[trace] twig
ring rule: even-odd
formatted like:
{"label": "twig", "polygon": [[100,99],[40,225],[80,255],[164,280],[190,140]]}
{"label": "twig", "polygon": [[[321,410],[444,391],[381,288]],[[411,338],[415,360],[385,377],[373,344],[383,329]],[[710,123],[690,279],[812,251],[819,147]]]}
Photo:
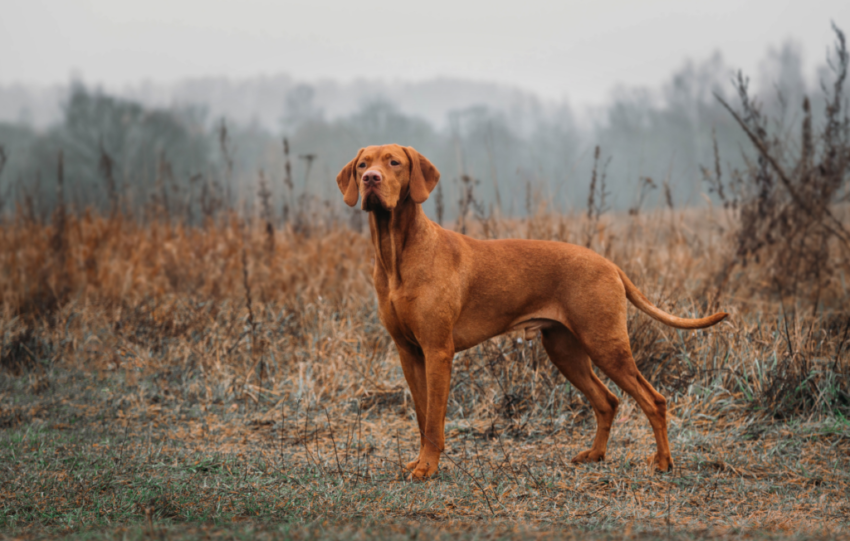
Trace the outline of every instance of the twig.
{"label": "twig", "polygon": [[329,426],[331,440],[334,448],[334,452],[340,478],[343,483],[346,482],[344,478],[343,473],[339,459],[337,447],[335,441],[334,433],[329,414],[326,408],[325,411]]}
{"label": "twig", "polygon": [[[251,357],[256,359],[247,373],[243,384],[243,392],[250,378],[257,366],[263,358],[257,354],[256,333],[256,325],[252,305],[252,297],[248,273],[247,247],[246,249],[247,236],[246,227],[243,222],[243,240],[241,257],[242,261],[242,270],[243,284],[245,291],[246,306],[248,311],[248,320],[251,336]],[[260,379],[260,389],[262,392],[262,379]]]}
{"label": "twig", "polygon": [[401,477],[403,481],[407,472],[404,466],[403,460],[401,456],[400,447],[400,443],[399,438],[400,438],[398,429],[396,429],[396,439],[398,460],[398,464],[401,471]]}
{"label": "twig", "polygon": [[788,350],[789,355],[789,359],[793,358],[794,352],[787,323],[788,315],[786,309],[785,311],[784,302],[782,298],[782,291],[780,285],[777,280],[777,287],[779,290],[779,294],[780,306],[782,310],[783,317],[783,321],[785,333],[786,343]]}
{"label": "twig", "polygon": [[849,331],[850,333],[850,317],[848,317],[847,322],[844,329],[843,336],[836,351],[835,357],[832,369],[833,373],[837,370],[839,359],[845,343],[846,343]]}
{"label": "twig", "polygon": [[572,516],[576,517],[586,517],[594,515],[611,504],[611,503],[610,499],[608,502],[593,511],[589,513],[581,514],[576,514]]}

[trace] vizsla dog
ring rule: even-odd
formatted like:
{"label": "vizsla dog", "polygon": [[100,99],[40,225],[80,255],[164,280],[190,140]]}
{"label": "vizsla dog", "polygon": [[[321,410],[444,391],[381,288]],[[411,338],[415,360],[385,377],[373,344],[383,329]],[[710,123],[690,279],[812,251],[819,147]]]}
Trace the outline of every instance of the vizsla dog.
{"label": "vizsla dog", "polygon": [[416,480],[425,478],[436,472],[444,444],[444,425],[454,354],[508,331],[524,331],[529,338],[540,331],[544,348],[559,371],[591,401],[598,427],[592,447],[571,459],[575,463],[603,460],[619,400],[593,372],[591,361],[636,401],[648,418],[655,435],[657,451],[649,460],[658,470],[667,471],[673,466],[667,434],[666,401],[638,371],[631,352],[627,328],[627,299],[654,319],[676,328],[693,329],[713,326],[728,315],[722,312],[698,320],[674,317],[651,304],[619,267],[589,249],[561,242],[529,240],[478,240],[444,229],[427,218],[421,207],[441,177],[433,164],[411,147],[388,145],[364,147],[336,178],[346,204],[353,207],[362,199],[362,209],[368,212],[376,260],[373,272],[380,318],[397,346],[404,374],[411,391],[420,432],[419,458],[406,465]]}

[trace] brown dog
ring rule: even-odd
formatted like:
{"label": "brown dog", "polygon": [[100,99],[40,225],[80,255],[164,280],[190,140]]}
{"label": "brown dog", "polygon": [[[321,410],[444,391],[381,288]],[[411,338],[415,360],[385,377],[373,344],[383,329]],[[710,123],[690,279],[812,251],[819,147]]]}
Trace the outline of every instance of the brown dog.
{"label": "brown dog", "polygon": [[427,218],[421,207],[441,176],[433,164],[411,147],[388,145],[365,147],[341,171],[336,180],[349,207],[362,198],[362,209],[370,212],[370,229],[376,257],[373,278],[379,302],[379,315],[395,343],[414,402],[421,440],[419,457],[406,465],[417,480],[435,473],[444,445],[444,426],[454,353],[468,349],[490,338],[510,331],[521,330],[532,336],[540,330],[545,351],[564,376],[588,398],[594,410],[598,426],[593,446],[573,457],[573,462],[603,461],[618,400],[592,371],[591,361],[637,401],[652,425],[658,450],[649,460],[663,472],[673,467],[667,435],[666,401],[638,371],[631,354],[627,325],[627,299],[651,317],[673,327],[691,329],[709,327],[728,316],[723,312],[701,319],[683,319],[668,314],[651,304],[616,265],[584,247],[559,242],[527,240],[478,240],[444,229]]}

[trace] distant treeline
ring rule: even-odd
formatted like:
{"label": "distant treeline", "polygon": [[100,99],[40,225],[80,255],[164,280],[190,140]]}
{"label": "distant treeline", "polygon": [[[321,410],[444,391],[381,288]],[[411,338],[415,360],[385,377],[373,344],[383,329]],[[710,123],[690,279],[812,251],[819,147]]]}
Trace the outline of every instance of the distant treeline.
{"label": "distant treeline", "polygon": [[[154,198],[171,199],[172,207],[194,219],[217,208],[255,206],[259,196],[275,215],[308,199],[338,202],[334,175],[362,146],[392,142],[413,146],[433,160],[442,173],[446,216],[451,217],[457,210],[464,189],[474,188],[476,201],[505,215],[522,215],[545,204],[559,210],[585,208],[596,146],[601,147],[597,167],[605,178],[606,204],[618,210],[643,206],[699,204],[709,189],[702,168],[731,170],[749,168],[754,157],[739,126],[714,95],[736,104],[733,71],[717,55],[701,63],[689,62],[658,90],[618,89],[606,108],[579,116],[567,106],[527,107],[518,112],[480,105],[450,111],[441,126],[402,111],[391,100],[379,96],[362,102],[354,113],[327,118],[312,86],[299,85],[280,96],[286,114],[276,121],[280,128],[271,130],[265,122],[241,123],[209,114],[205,104],[159,109],[75,84],[62,106],[62,121],[46,129],[36,129],[26,122],[0,123],[0,199],[5,213],[23,204],[34,217],[47,217],[55,204],[58,155],[63,152],[65,201],[80,210],[91,206],[103,210],[119,205],[126,211],[139,212]],[[766,58],[757,89],[762,110],[789,140],[794,140],[805,94],[818,105],[822,92],[806,83],[799,48],[789,42]],[[829,84],[830,71],[820,70],[821,83]],[[258,196],[263,189],[272,195]]]}

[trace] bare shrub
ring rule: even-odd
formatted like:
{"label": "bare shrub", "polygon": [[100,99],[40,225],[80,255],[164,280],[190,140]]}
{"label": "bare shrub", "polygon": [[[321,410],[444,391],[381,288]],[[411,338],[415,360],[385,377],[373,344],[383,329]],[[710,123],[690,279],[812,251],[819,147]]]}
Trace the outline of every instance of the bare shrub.
{"label": "bare shrub", "polygon": [[[739,72],[735,84],[740,102],[740,112],[716,96],[743,129],[756,150],[756,159],[743,171],[732,171],[731,180],[724,183],[715,146],[716,163],[714,174],[703,167],[704,175],[725,206],[736,210],[735,221],[736,262],[745,265],[753,261],[765,263],[765,284],[783,296],[808,295],[816,308],[826,283],[835,277],[835,259],[830,257],[830,245],[836,242],[844,259],[850,254],[850,231],[845,224],[848,170],[850,166],[850,125],[844,88],[850,63],[843,32],[833,25],[836,36],[835,59],[830,63],[835,79],[831,87],[823,86],[825,97],[824,120],[819,130],[814,125],[809,97],[804,98],[802,105],[803,118],[798,139],[790,140],[782,133],[782,126],[765,116],[758,101],[750,95],[748,80]],[[799,141],[799,150],[795,149],[794,141]]]}

